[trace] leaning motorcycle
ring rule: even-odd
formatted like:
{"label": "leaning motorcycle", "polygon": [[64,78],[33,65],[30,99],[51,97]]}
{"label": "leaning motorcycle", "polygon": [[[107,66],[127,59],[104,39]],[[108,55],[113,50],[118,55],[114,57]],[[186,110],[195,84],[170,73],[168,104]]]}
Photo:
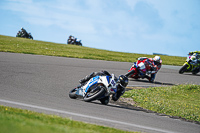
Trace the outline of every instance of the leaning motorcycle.
{"label": "leaning motorcycle", "polygon": [[128,72],[133,71],[131,75],[130,74],[130,78],[132,78],[137,79],[142,78],[142,79],[146,77],[147,74],[147,76],[151,75],[150,77],[153,78],[154,78],[156,77],[151,77],[153,75],[151,74],[157,73],[155,71],[151,71],[151,73],[150,73],[146,70],[151,70],[151,66],[149,65],[145,65],[145,62],[143,61],[139,61],[139,60],[136,62],[134,62],[130,69],[129,68]]}
{"label": "leaning motorcycle", "polygon": [[186,60],[185,62],[179,71],[179,74],[183,74],[185,72],[192,72],[192,74],[196,75],[199,71],[198,67],[199,67],[197,62],[197,58],[193,55],[191,56],[189,55]]}
{"label": "leaning motorcycle", "polygon": [[[118,99],[118,98],[115,100],[115,97],[117,93],[118,89],[118,85],[122,86],[124,89],[125,92],[125,87],[127,86],[128,82],[128,78],[129,73],[128,72],[125,76],[123,75],[119,76],[119,78],[118,78],[113,74],[105,76],[96,76],[90,79],[89,81],[82,85],[80,85],[69,92],[69,97],[73,99],[81,98],[86,102],[90,102],[95,100],[99,100],[102,104],[106,105],[108,104],[110,100],[110,96],[112,95],[112,99],[115,101],[119,100]],[[124,93],[123,91],[122,94]]]}

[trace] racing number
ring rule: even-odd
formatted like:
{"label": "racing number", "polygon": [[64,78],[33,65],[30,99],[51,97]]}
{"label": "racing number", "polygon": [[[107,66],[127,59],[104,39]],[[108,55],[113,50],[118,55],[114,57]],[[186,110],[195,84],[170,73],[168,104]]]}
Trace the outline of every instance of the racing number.
{"label": "racing number", "polygon": [[112,86],[116,86],[114,85],[116,84],[114,80],[111,81]]}

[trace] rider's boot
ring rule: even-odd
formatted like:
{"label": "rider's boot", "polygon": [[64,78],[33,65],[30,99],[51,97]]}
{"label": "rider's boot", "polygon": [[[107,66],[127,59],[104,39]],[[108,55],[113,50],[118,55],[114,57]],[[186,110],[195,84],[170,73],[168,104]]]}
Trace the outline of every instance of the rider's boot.
{"label": "rider's boot", "polygon": [[149,77],[147,78],[149,81],[149,82],[153,83],[155,78],[155,74],[151,74],[151,77],[147,76]]}
{"label": "rider's boot", "polygon": [[151,78],[150,76],[149,81],[149,82],[153,83],[154,82],[154,78]]}

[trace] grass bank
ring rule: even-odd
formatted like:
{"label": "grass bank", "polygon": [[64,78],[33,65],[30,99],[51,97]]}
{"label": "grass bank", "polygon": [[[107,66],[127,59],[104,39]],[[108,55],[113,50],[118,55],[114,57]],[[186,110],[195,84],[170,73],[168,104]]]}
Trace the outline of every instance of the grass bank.
{"label": "grass bank", "polygon": [[40,113],[33,112],[31,111],[13,108],[10,107],[0,106],[0,128],[2,133],[67,133],[65,132],[74,133],[122,133],[126,133],[126,131],[124,131],[112,128],[101,126],[86,123],[80,122],[75,121],[57,116],[53,115],[48,115]]}
{"label": "grass bank", "polygon": [[125,92],[126,93],[122,96],[126,98],[131,98],[136,102],[136,106],[137,106],[163,114],[180,117],[189,120],[196,121],[200,122],[200,85],[179,85],[177,86],[159,87],[151,88],[139,89],[135,89]]}
{"label": "grass bank", "polygon": [[[78,58],[90,59],[101,60],[115,61],[126,62],[134,62],[136,61],[138,57],[152,57],[155,55],[139,54],[131,53],[117,52],[111,51],[92,48],[82,46],[70,45],[54,43],[41,41],[32,40],[23,38],[19,38],[7,36],[0,35],[0,52],[11,52],[15,53],[34,54],[42,55],[55,56],[67,57]],[[185,57],[171,56],[160,55],[163,61],[163,64],[168,65],[182,65],[184,62],[186,58]]]}
{"label": "grass bank", "polygon": [[[130,97],[136,102],[138,106],[160,113],[185,118],[189,120],[200,121],[200,100],[199,96],[200,92],[200,85],[180,85],[178,86],[166,87],[162,87],[143,89],[132,90],[125,93],[122,97]],[[6,133],[15,132],[49,132],[47,133],[56,132],[79,132],[83,133],[88,132],[114,132],[116,133],[121,132],[125,132],[119,130],[101,126],[97,126],[84,123],[78,122],[56,116],[42,114],[29,111],[0,106],[0,128],[2,132],[8,132]],[[105,60],[111,61],[132,62],[136,61],[137,58],[142,56],[153,57],[153,55],[138,54],[132,53],[115,52],[111,51],[71,45],[60,44],[48,42],[39,41],[13,37],[5,36],[0,35],[0,52],[11,52],[15,53],[36,54],[41,55],[56,56],[88,59]],[[184,57],[171,56],[167,56],[161,55],[162,60],[164,65],[182,65],[186,58]]]}

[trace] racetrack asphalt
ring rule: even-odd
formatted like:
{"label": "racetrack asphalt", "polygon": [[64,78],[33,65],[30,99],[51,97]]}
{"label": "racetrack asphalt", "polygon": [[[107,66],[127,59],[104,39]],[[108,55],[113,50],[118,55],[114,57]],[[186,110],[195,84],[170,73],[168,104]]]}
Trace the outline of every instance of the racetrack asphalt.
{"label": "racetrack asphalt", "polygon": [[[3,105],[21,108],[51,114],[55,114],[75,120],[98,124],[130,131],[140,131],[152,133],[163,132],[197,133],[200,133],[200,125],[194,123],[182,121],[178,119],[172,119],[165,116],[159,116],[154,114],[141,111],[136,109],[124,108],[118,105],[111,103],[106,106],[101,104],[97,101],[91,102],[90,103],[79,100],[74,100],[69,98],[68,94],[70,90],[78,85],[78,81],[87,75],[94,71],[106,70],[111,73],[113,73],[117,76],[125,74],[132,64],[128,62],[124,62],[104,61],[98,60],[82,59],[59,57],[36,55],[9,53],[0,52],[0,105]],[[152,86],[171,85],[191,83],[192,84],[200,84],[200,75],[184,74],[179,74],[178,71],[181,67],[163,65],[163,66],[156,76],[155,83],[150,83],[145,80],[129,80],[129,86],[143,86],[145,87]]]}

